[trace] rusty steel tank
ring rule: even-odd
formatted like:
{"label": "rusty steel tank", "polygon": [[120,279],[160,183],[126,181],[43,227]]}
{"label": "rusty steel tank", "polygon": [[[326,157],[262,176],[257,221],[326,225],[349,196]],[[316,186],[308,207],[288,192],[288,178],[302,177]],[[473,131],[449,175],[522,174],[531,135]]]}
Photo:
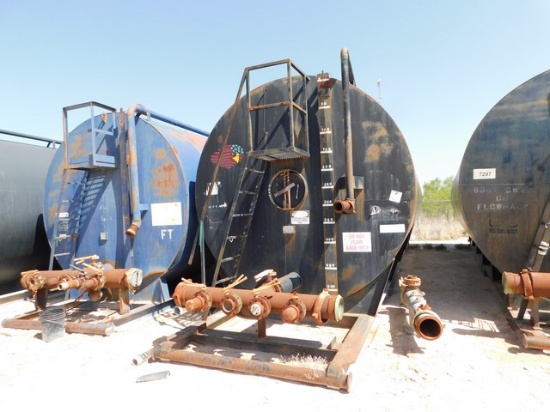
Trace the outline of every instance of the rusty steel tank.
{"label": "rusty steel tank", "polygon": [[0,230],[2,234],[0,241],[0,291],[14,291],[20,289],[19,280],[21,271],[28,269],[47,269],[50,249],[45,233],[42,213],[44,185],[49,165],[55,152],[56,145],[55,141],[35,136],[0,129],[1,138],[0,143],[0,211]]}
{"label": "rusty steel tank", "polygon": [[[196,202],[203,248],[211,251],[216,263],[210,272],[203,271],[203,278],[211,285],[225,285],[243,274],[247,280],[240,286],[251,289],[258,283],[257,274],[269,269],[282,276],[292,273],[300,275],[300,293],[317,294],[324,290],[342,295],[346,309],[373,314],[377,311],[384,288],[406,244],[413,225],[420,195],[412,159],[404,137],[391,117],[377,102],[356,86],[347,49],[341,51],[342,81],[326,74],[306,75],[289,59],[246,68],[235,101],[213,128],[201,155],[197,177]],[[281,68],[282,77],[251,89],[251,74],[267,68],[274,70]]]}
{"label": "rusty steel tank", "polygon": [[[46,230],[52,246],[50,268],[73,269],[76,258],[92,256],[92,260],[112,269],[127,268],[138,268],[143,277],[135,296],[145,300],[169,298],[170,280],[191,272],[188,260],[197,223],[194,201],[196,174],[200,154],[206,140],[207,133],[138,105],[131,106],[125,113],[94,101],[64,108],[64,142],[54,157],[48,172],[44,197],[44,213]],[[71,116],[82,117],[86,119],[69,132],[68,127]]]}
{"label": "rusty steel tank", "polygon": [[453,206],[462,224],[483,255],[499,272],[510,271],[518,273],[524,268],[536,266],[536,270],[550,272],[550,262],[543,258],[548,249],[548,229],[550,220],[550,71],[546,71],[521,84],[501,99],[485,116],[474,131],[467,146],[453,184],[452,194]]}

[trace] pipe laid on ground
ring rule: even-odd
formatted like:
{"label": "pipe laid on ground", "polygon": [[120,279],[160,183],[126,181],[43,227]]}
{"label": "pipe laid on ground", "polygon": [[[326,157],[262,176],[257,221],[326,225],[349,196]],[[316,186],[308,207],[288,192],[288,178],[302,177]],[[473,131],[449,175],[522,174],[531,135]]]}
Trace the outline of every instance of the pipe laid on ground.
{"label": "pipe laid on ground", "polygon": [[439,338],[442,334],[444,326],[440,318],[427,303],[424,297],[424,293],[419,288],[421,281],[417,276],[409,275],[407,277],[401,278],[399,282],[401,289],[401,301],[409,310],[410,325],[415,331],[418,337],[428,340],[434,340]]}

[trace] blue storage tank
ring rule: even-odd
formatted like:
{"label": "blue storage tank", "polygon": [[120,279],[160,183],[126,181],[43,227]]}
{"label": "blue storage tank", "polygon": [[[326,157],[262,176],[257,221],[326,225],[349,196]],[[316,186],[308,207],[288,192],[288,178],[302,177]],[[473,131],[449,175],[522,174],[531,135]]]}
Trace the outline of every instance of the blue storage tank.
{"label": "blue storage tank", "polygon": [[[136,295],[148,299],[168,292],[164,289],[174,275],[178,279],[191,270],[188,261],[197,226],[194,202],[195,179],[199,158],[206,139],[206,133],[187,125],[150,111],[139,105],[131,106],[126,113],[94,102],[64,108],[64,143],[54,156],[48,172],[44,197],[45,227],[53,249],[50,268],[70,269],[75,258],[96,255],[99,261],[113,268],[138,268],[142,270],[144,280]],[[67,133],[68,115],[70,111],[90,107],[90,118]],[[147,288],[160,278],[162,291],[156,286]]]}

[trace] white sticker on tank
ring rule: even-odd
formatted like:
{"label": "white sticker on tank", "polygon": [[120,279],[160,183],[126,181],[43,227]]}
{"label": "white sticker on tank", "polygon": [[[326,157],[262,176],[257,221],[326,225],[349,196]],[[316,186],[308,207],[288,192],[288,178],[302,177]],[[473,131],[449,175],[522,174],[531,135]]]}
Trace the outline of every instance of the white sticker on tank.
{"label": "white sticker on tank", "polygon": [[181,202],[172,202],[168,203],[155,203],[151,204],[151,210],[152,226],[165,226],[182,225],[182,217]]}
{"label": "white sticker on tank", "polygon": [[[214,184],[212,188],[212,193],[209,195],[215,196],[213,195],[218,195],[218,188],[220,184],[220,182],[214,182]],[[205,190],[205,195],[208,196],[210,189],[211,185],[210,181],[207,185],[206,192]]]}
{"label": "white sticker on tank", "polygon": [[473,178],[474,180],[487,179],[495,179],[496,177],[496,168],[487,168],[483,169],[473,169]]}
{"label": "white sticker on tank", "polygon": [[300,211],[295,211],[291,212],[291,223],[295,225],[298,224],[309,224],[310,222],[310,218],[309,211],[303,210],[298,210]]}
{"label": "white sticker on tank", "polygon": [[343,252],[352,252],[367,253],[372,252],[371,232],[342,232],[343,248]]}
{"label": "white sticker on tank", "polygon": [[389,200],[395,203],[399,203],[401,202],[402,192],[392,190],[390,194]]}
{"label": "white sticker on tank", "polygon": [[403,224],[389,224],[387,225],[380,225],[380,233],[404,233],[405,231],[405,225]]}

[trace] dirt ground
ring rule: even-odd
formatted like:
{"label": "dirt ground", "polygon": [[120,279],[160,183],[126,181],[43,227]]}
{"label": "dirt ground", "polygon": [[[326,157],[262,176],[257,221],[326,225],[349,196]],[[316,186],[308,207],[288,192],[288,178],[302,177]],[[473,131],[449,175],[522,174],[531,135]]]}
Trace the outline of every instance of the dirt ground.
{"label": "dirt ground", "polygon": [[[9,406],[25,411],[48,405],[55,406],[56,411],[86,410],[119,407],[137,411],[198,407],[214,410],[287,410],[324,411],[334,410],[357,411],[411,411],[520,410],[542,410],[550,404],[550,351],[524,349],[510,325],[504,301],[493,280],[482,275],[473,250],[448,245],[445,249],[415,247],[407,250],[356,362],[350,367],[351,385],[349,392],[304,383],[176,363],[154,362],[135,365],[132,361],[151,347],[157,338],[174,334],[183,328],[177,316],[166,313],[155,318],[144,317],[124,325],[108,336],[70,333],[49,342],[43,340],[40,331],[0,328],[0,404],[3,410]],[[418,338],[409,326],[407,308],[401,304],[397,279],[411,274],[420,277],[425,298],[443,322],[444,328],[441,338],[430,341]],[[0,306],[0,319],[7,319],[33,309],[32,301],[17,301]],[[138,378],[149,374],[167,372],[163,378],[137,383]],[[276,332],[268,328],[268,335]]]}

